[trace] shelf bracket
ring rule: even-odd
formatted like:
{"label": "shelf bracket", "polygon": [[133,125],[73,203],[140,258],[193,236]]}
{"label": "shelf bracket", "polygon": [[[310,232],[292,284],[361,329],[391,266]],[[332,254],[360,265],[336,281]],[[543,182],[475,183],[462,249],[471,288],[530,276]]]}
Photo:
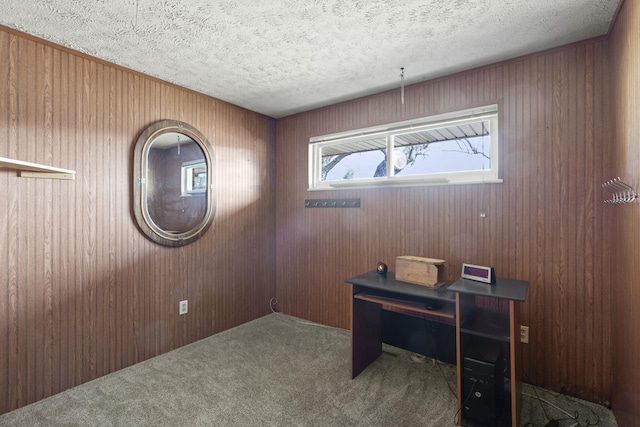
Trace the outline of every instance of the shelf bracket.
{"label": "shelf bracket", "polygon": [[0,168],[5,168],[19,170],[19,177],[39,178],[56,179],[71,180],[75,180],[75,171],[71,170],[48,166],[40,164],[0,157]]}
{"label": "shelf bracket", "polygon": [[71,180],[75,180],[75,173],[48,172],[38,172],[24,171],[20,171],[20,177],[29,178],[37,178],[52,179]]}

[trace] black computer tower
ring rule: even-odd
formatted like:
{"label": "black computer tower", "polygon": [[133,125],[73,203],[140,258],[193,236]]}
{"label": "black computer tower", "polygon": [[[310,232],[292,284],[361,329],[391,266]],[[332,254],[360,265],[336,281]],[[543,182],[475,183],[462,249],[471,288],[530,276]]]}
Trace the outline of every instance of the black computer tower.
{"label": "black computer tower", "polygon": [[468,420],[472,423],[462,423],[466,425],[494,427],[498,425],[504,402],[504,363],[502,342],[487,340],[475,340],[468,345],[463,358],[463,370],[462,393],[463,403],[462,412],[463,420]]}

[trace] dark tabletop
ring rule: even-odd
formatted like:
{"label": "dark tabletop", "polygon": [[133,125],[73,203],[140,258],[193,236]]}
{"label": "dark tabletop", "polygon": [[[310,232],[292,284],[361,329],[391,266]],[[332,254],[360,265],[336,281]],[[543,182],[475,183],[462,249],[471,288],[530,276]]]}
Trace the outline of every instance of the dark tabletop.
{"label": "dark tabletop", "polygon": [[509,300],[521,301],[525,301],[526,296],[529,284],[527,281],[497,278],[495,284],[491,284],[460,278],[448,287],[449,291],[490,297]]}

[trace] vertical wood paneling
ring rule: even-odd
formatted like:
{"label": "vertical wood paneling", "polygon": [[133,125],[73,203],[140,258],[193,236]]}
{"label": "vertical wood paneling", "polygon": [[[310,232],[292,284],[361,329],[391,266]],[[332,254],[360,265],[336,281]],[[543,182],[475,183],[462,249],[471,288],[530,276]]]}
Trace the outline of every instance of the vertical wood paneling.
{"label": "vertical wood paneling", "polygon": [[[9,280],[9,250],[10,242],[7,238],[4,243],[0,247],[0,261],[8,267],[0,272],[0,300],[7,302],[0,305],[0,336],[4,337],[7,343],[0,350],[0,359],[7,361],[6,366],[0,366],[0,383],[6,385],[4,391],[0,392],[0,399],[8,400],[8,374],[9,366],[8,366],[11,337],[9,326],[10,322],[10,310],[11,300],[9,292],[10,281]],[[9,198],[10,192],[8,189],[8,178],[0,175],[0,185],[7,190],[2,192],[0,207],[0,214],[4,217],[8,217],[10,211],[11,203]],[[9,36],[0,32],[0,57],[9,59]],[[0,97],[0,111],[9,111],[9,95]],[[9,82],[9,67],[3,67],[0,71],[0,81]],[[0,225],[0,235],[9,237],[9,222],[2,222]],[[0,129],[0,138],[8,140],[9,134],[8,126],[4,129]],[[5,90],[9,92],[8,84]]]}
{"label": "vertical wood paneling", "polygon": [[[637,367],[640,356],[640,337],[637,326],[640,322],[640,294],[639,289],[640,265],[638,261],[640,254],[640,227],[639,223],[640,205],[636,202],[630,204],[610,207],[607,211],[607,225],[613,235],[611,252],[612,278],[602,278],[610,284],[613,313],[613,323],[611,343],[613,359],[613,409],[620,426],[640,426],[640,372]],[[640,114],[640,102],[637,97],[640,89],[640,4],[636,1],[626,0],[621,5],[610,36],[612,75],[611,82],[614,101],[612,106],[614,125],[612,150],[615,154],[611,167],[606,170],[608,179],[619,176],[638,190],[640,186],[640,132],[637,127]]]}
{"label": "vertical wood paneling", "polygon": [[[286,313],[330,325],[349,328],[349,289],[343,279],[373,269],[377,261],[385,261],[394,270],[396,256],[408,254],[446,259],[446,278],[457,279],[463,261],[493,266],[501,276],[530,281],[530,293],[522,308],[522,323],[530,326],[531,344],[523,346],[525,381],[608,405],[610,397],[611,358],[607,339],[611,327],[607,277],[612,273],[602,259],[608,256],[600,186],[609,156],[610,133],[607,109],[601,108],[608,96],[607,40],[597,39],[407,87],[404,106],[400,105],[399,91],[392,91],[280,119],[277,128],[277,284],[278,307]],[[331,191],[307,193],[307,145],[313,136],[492,103],[500,104],[501,174],[504,184],[468,185]],[[305,197],[361,197],[362,208],[352,210],[317,210],[304,208]]]}
{"label": "vertical wood paneling", "polygon": [[[269,313],[269,298],[275,295],[275,120],[81,55],[9,30],[0,28],[0,156],[54,165],[78,171],[75,182],[19,178],[14,170],[0,169],[0,236],[0,362],[0,414]],[[161,119],[178,119],[195,126],[210,140],[217,158],[215,169],[218,186],[217,215],[211,228],[199,241],[182,248],[164,248],[148,240],[137,230],[131,211],[131,176],[132,148],[139,135],[149,124]],[[178,300],[189,299],[189,314],[178,316]]]}

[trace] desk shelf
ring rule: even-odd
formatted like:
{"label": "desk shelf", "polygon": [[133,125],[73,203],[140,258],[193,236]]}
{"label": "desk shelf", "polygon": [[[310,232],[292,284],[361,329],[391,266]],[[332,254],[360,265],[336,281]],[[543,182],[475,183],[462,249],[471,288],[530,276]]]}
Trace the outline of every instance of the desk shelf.
{"label": "desk shelf", "polygon": [[510,342],[509,313],[491,310],[476,308],[473,313],[469,316],[461,327],[460,332],[464,333],[505,342]]}
{"label": "desk shelf", "polygon": [[455,319],[455,307],[443,305],[440,309],[428,309],[426,303],[410,301],[406,301],[384,297],[373,294],[360,293],[353,296],[354,298],[371,302],[377,303],[382,305],[424,314],[451,319]]}

